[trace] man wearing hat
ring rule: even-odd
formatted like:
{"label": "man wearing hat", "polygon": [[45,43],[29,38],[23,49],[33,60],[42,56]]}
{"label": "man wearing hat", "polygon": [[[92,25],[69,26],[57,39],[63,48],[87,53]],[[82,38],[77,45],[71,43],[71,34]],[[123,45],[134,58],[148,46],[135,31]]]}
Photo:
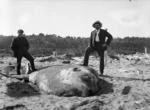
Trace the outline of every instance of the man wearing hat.
{"label": "man wearing hat", "polygon": [[94,26],[92,27],[96,29],[95,30],[91,32],[90,40],[90,44],[88,48],[86,50],[84,58],[83,66],[88,66],[88,62],[90,54],[95,51],[97,52],[100,58],[100,67],[99,65],[100,71],[100,75],[103,75],[104,69],[104,51],[107,50],[107,49],[113,38],[111,34],[105,30],[100,28],[102,27],[102,23],[99,21],[95,21],[97,22],[94,22],[92,26]]}
{"label": "man wearing hat", "polygon": [[32,71],[33,71],[37,70],[35,68],[34,62],[34,58],[30,55],[28,51],[29,49],[29,44],[26,38],[25,38],[23,33],[25,32],[21,29],[19,29],[18,31],[18,35],[15,39],[14,38],[12,42],[11,49],[12,49],[14,53],[14,57],[18,58],[17,59],[17,74],[20,75],[21,62],[22,58],[23,57],[24,57],[29,61],[31,65]]}

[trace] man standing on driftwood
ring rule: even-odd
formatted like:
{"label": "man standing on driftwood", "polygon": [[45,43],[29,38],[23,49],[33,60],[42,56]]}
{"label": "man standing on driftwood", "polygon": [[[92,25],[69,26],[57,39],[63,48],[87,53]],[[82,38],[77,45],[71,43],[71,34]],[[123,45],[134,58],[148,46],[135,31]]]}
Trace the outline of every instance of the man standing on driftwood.
{"label": "man standing on driftwood", "polygon": [[100,75],[103,75],[104,69],[104,51],[106,51],[113,38],[111,34],[105,30],[100,28],[102,27],[102,23],[99,21],[95,21],[97,22],[94,22],[92,26],[94,26],[92,27],[96,29],[95,30],[91,32],[90,41],[90,45],[86,50],[84,58],[83,66],[88,66],[88,62],[90,54],[95,51],[97,52],[100,58],[100,67],[99,65],[100,71]]}
{"label": "man standing on driftwood", "polygon": [[17,74],[20,75],[21,62],[22,58],[23,57],[24,57],[28,60],[29,60],[31,65],[32,71],[33,71],[37,70],[35,68],[34,62],[34,58],[30,55],[28,51],[29,49],[29,44],[26,38],[25,38],[23,33],[25,32],[21,29],[19,30],[18,31],[18,35],[12,42],[11,49],[12,49],[14,53],[14,57],[18,58],[17,59]]}

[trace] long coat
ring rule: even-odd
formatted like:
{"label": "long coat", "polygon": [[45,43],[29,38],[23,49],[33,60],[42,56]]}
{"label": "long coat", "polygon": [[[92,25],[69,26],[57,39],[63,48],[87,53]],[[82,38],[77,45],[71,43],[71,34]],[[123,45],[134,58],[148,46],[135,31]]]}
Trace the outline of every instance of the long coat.
{"label": "long coat", "polygon": [[14,38],[11,45],[11,49],[14,51],[14,55],[12,56],[17,57],[18,53],[19,55],[25,53],[23,52],[27,52],[29,48],[29,44],[26,38],[24,37],[18,37]]}

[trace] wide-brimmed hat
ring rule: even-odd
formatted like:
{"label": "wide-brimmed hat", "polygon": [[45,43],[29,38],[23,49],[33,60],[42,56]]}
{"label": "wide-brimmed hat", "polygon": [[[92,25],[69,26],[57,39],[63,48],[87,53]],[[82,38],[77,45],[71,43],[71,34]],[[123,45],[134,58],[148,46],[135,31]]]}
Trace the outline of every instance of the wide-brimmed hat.
{"label": "wide-brimmed hat", "polygon": [[95,24],[99,24],[102,28],[102,23],[99,21],[95,21],[97,22],[94,22],[92,26],[95,28]]}
{"label": "wide-brimmed hat", "polygon": [[25,32],[21,29],[19,29],[18,32],[19,34],[23,34]]}

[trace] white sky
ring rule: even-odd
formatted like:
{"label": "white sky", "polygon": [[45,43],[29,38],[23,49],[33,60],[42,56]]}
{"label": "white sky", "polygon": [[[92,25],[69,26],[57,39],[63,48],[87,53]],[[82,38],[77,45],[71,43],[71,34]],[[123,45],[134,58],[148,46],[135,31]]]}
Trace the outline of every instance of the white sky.
{"label": "white sky", "polygon": [[37,34],[41,33],[48,34],[56,34],[64,37],[68,35],[73,36],[89,37],[92,30],[93,30],[92,25],[94,21],[100,20],[103,24],[103,29],[107,28],[110,33],[115,37],[137,36],[142,37],[150,37],[150,0],[132,0],[131,2],[128,0],[0,0],[0,34],[7,35],[17,35],[17,30],[21,28],[24,30],[26,35],[33,34]]}

